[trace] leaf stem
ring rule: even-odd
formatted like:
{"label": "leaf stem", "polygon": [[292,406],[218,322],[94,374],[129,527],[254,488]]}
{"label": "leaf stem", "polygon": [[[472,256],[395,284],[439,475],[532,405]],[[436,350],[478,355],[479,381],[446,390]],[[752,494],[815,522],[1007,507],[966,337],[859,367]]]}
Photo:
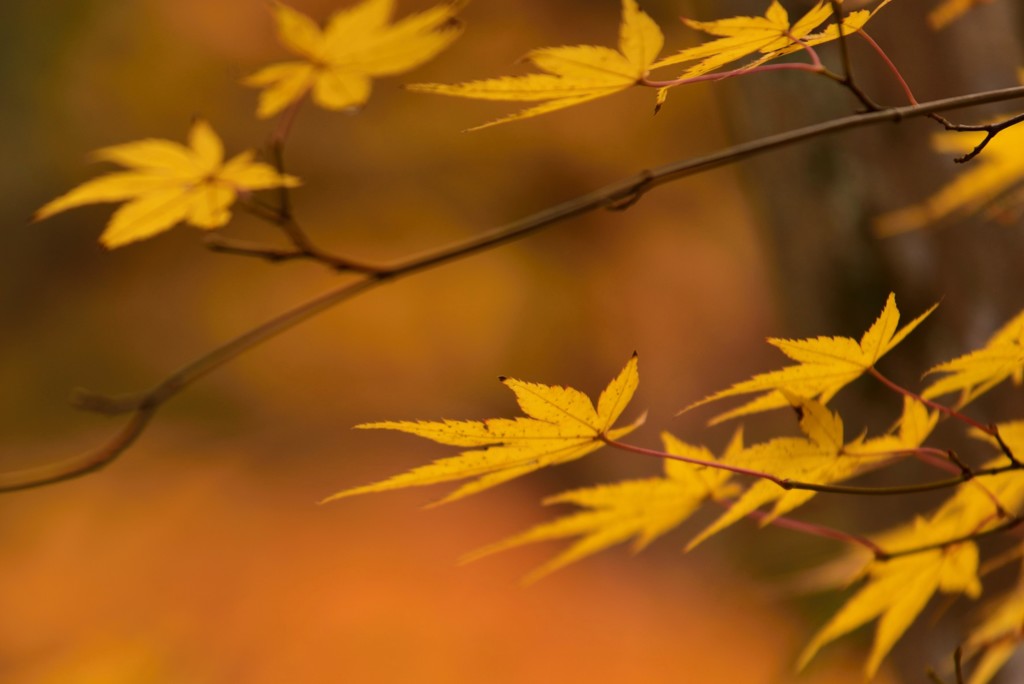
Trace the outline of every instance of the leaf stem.
{"label": "leaf stem", "polygon": [[992,425],[985,425],[946,405],[927,399],[889,379],[872,366],[867,370],[870,374],[890,389],[900,394],[916,400],[928,407],[956,420],[960,421],[989,435],[995,437],[997,432]]}
{"label": "leaf stem", "polygon": [[872,48],[880,57],[888,68],[893,74],[908,100],[911,105],[918,105],[919,103],[907,82],[898,68],[888,55],[872,37],[862,29],[858,33]]}
{"label": "leaf stem", "polygon": [[667,88],[703,82],[724,80],[740,76],[775,71],[806,71],[818,73],[824,70],[819,61],[815,63],[789,63],[767,64],[755,67],[735,69],[729,71],[709,73],[698,76],[663,81],[651,80],[645,77],[638,80],[638,85],[655,88]]}
{"label": "leaf stem", "polygon": [[[835,540],[864,547],[877,557],[885,555],[885,551],[871,540],[863,536],[822,525],[780,516],[768,519],[767,524],[813,536]],[[763,511],[755,510],[746,515],[759,522],[769,518],[769,514]]]}
{"label": "leaf stem", "polygon": [[[812,522],[807,522],[779,515],[769,518],[770,514],[763,511],[752,511],[745,516],[759,522],[800,532],[806,535],[852,544],[865,548],[877,557],[886,553],[880,546],[865,537],[831,527]],[[726,499],[713,499],[715,503],[730,509],[736,502]]]}

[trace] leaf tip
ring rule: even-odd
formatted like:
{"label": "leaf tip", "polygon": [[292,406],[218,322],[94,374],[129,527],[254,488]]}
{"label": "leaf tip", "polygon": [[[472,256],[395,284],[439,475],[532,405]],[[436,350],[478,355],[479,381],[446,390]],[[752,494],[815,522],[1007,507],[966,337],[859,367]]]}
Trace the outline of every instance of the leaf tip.
{"label": "leaf tip", "polygon": [[430,510],[463,498],[470,494],[466,490],[466,486],[458,488],[439,499],[425,503],[421,506],[421,510]]}
{"label": "leaf tip", "polygon": [[317,505],[324,505],[331,502],[339,499],[348,497],[351,493],[351,490],[346,490],[344,491],[335,493],[321,499],[317,501]]}

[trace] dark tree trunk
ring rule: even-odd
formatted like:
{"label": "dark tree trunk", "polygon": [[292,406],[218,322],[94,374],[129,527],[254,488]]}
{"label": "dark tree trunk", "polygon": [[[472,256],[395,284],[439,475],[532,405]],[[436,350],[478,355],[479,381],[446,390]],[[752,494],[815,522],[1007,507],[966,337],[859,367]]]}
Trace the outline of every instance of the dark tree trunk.
{"label": "dark tree trunk", "polygon": [[[908,313],[942,298],[943,329],[956,332],[946,348],[933,350],[941,357],[983,340],[999,323],[1020,309],[1024,269],[1019,267],[1024,239],[1019,226],[991,226],[978,217],[946,221],[934,229],[881,240],[872,233],[872,222],[883,212],[921,201],[963,169],[930,149],[930,136],[941,129],[937,123],[924,119],[841,134],[766,156],[742,165],[752,201],[762,211],[764,244],[775,261],[781,310],[799,334],[852,331],[877,312],[887,292],[895,290]],[[1024,7],[1012,0],[999,0],[978,8],[938,33],[927,27],[924,15],[936,2],[896,2],[884,8],[867,27],[870,34],[887,51],[922,101],[1016,84],[1016,68],[1023,63]],[[721,94],[722,112],[737,142],[850,113],[860,108],[858,102],[838,85],[802,72],[755,75],[712,86]],[[891,74],[862,38],[850,37],[849,45],[858,84],[882,105],[907,103]],[[702,18],[762,13],[767,3],[747,0],[702,0],[697,11]],[[1024,107],[1007,105],[949,113],[955,121],[972,122]],[[830,67],[840,69],[837,46],[819,48]],[[791,17],[799,16],[811,3],[789,2]]]}

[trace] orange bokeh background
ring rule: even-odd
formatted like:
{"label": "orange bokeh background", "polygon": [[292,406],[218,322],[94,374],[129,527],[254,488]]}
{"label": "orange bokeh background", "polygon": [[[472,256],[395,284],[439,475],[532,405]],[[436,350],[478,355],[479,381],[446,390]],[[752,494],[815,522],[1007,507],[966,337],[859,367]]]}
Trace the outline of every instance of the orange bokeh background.
{"label": "orange bokeh background", "polygon": [[[325,496],[450,452],[407,436],[351,431],[357,422],[388,419],[486,418],[516,411],[497,375],[572,385],[594,394],[638,350],[642,383],[631,413],[651,412],[635,442],[654,447],[661,428],[719,449],[731,428],[705,429],[706,413],[674,417],[678,408],[776,361],[763,336],[782,333],[774,272],[738,178],[726,168],[659,189],[625,212],[592,213],[520,242],[373,291],[274,340],[211,375],[168,404],[136,445],[109,468],[80,480],[0,497],[0,682],[677,682],[771,684],[793,681],[795,655],[839,599],[818,603],[782,592],[783,572],[824,560],[839,548],[827,543],[793,543],[791,532],[736,530],[684,557],[679,550],[695,522],[633,558],[618,547],[524,589],[517,580],[555,549],[523,549],[458,567],[459,556],[551,516],[537,502],[561,489],[657,472],[658,463],[607,451],[437,510],[419,509],[441,493],[424,489],[316,505]],[[237,84],[242,76],[286,55],[275,42],[267,4],[253,0],[140,0],[126,2],[8,3],[0,12],[6,107],[1,109],[5,230],[0,235],[0,454],[5,470],[59,458],[103,442],[120,421],[76,412],[64,400],[75,385],[113,394],[141,390],[212,347],[340,281],[311,262],[275,265],[207,252],[189,227],[108,254],[95,243],[111,208],[87,207],[32,226],[24,221],[42,203],[104,169],[87,164],[92,149],[147,136],[182,139],[193,115],[208,117],[232,151],[261,146],[273,124],[254,119],[256,93]],[[514,60],[532,47],[575,42],[614,43],[618,3],[486,1],[471,3],[464,13],[469,30],[448,52],[410,75],[378,81],[367,109],[355,116],[303,109],[287,147],[288,168],[305,182],[294,194],[298,218],[324,247],[362,259],[389,261],[472,236],[638,171],[728,144],[709,85],[679,93],[652,119],[650,92],[632,92],[566,112],[467,135],[459,131],[506,112],[510,107],[404,93],[401,82],[464,80],[514,71]],[[867,633],[829,647],[799,682],[859,682]],[[246,239],[281,240],[272,229],[239,212],[225,234]],[[650,11],[678,45],[674,3],[651,3]],[[323,18],[334,5],[308,0],[294,5]],[[399,2],[401,14],[428,6],[428,2]]]}

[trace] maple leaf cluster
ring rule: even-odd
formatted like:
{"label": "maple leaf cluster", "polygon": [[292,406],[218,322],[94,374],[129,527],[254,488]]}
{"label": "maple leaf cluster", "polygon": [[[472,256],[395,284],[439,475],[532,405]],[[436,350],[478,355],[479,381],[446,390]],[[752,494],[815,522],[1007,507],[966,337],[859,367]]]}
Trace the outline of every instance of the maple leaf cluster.
{"label": "maple leaf cluster", "polygon": [[263,88],[256,115],[263,118],[275,115],[310,94],[316,104],[330,110],[344,110],[363,106],[370,97],[372,78],[403,73],[431,59],[451,44],[461,34],[461,25],[454,19],[462,3],[451,2],[408,17],[394,24],[388,24],[395,0],[369,0],[351,8],[336,12],[322,30],[312,19],[282,3],[275,4],[274,9],[280,42],[301,59],[269,66],[244,79],[246,85]]}
{"label": "maple leaf cluster", "polygon": [[[300,185],[299,179],[254,158],[253,151],[244,152],[225,163],[222,142],[208,122],[197,119],[190,131],[188,148],[171,140],[149,139],[97,150],[93,158],[126,166],[131,171],[115,172],[86,182],[40,208],[32,220],[42,220],[66,210],[88,204],[127,201],[114,215],[99,240],[106,248],[114,248],[155,236],[182,222],[207,231],[225,226],[231,218],[230,207],[240,198],[248,199],[256,191]],[[319,106],[332,110],[353,110],[365,105],[370,96],[372,79],[406,72],[432,59],[460,36],[461,26],[455,17],[463,3],[449,2],[390,24],[395,0],[367,0],[335,13],[322,30],[314,20],[279,1],[272,5],[280,42],[300,59],[267,66],[242,81],[249,86],[262,88],[256,115],[263,119],[299,106],[308,96]]]}
{"label": "maple leaf cluster", "polygon": [[[590,45],[544,48],[531,51],[524,59],[545,73],[489,79],[453,85],[411,84],[410,91],[489,100],[539,102],[525,110],[476,127],[481,128],[566,108],[641,85],[656,86],[647,78],[652,69],[690,63],[678,84],[754,54],[761,55],[740,69],[751,71],[767,61],[834,40],[862,29],[870,17],[891,0],[882,0],[873,11],[859,10],[844,16],[842,32],[836,22],[815,33],[832,15],[832,5],[822,0],[794,23],[778,0],[773,0],[764,17],[742,17],[704,22],[684,20],[687,25],[717,38],[658,61],[665,41],[660,27],[632,0],[623,0],[618,49]],[[369,100],[373,79],[404,73],[435,57],[460,35],[462,26],[455,18],[463,3],[454,0],[389,24],[395,0],[368,0],[337,12],[321,27],[311,18],[279,1],[272,6],[279,40],[298,59],[270,65],[245,78],[243,84],[262,89],[256,113],[258,117],[289,116],[307,97],[326,110],[356,110]],[[134,172],[114,173],[85,183],[41,208],[34,217],[37,221],[80,205],[131,200],[114,215],[100,241],[109,249],[151,237],[183,222],[202,229],[220,228],[230,221],[230,205],[256,191],[297,185],[299,180],[254,161],[249,151],[222,166],[220,139],[205,122],[191,131],[192,157],[174,141],[150,139],[98,151],[95,158],[129,166]],[[660,85],[656,104],[663,104],[670,86]],[[199,139],[211,141],[201,150],[194,146]]]}
{"label": "maple leaf cluster", "polygon": [[[663,475],[577,489],[546,497],[544,504],[572,504],[579,509],[466,555],[467,561],[531,543],[576,538],[568,548],[526,576],[527,583],[611,546],[631,540],[636,551],[685,522],[707,503],[726,509],[684,547],[687,552],[744,518],[854,543],[850,558],[864,584],[808,644],[797,663],[802,669],[825,644],[867,623],[878,620],[874,644],[864,669],[872,677],[890,650],[938,592],[975,598],[982,594],[978,539],[1024,521],[1024,466],[1013,454],[1024,453],[1024,420],[971,431],[999,455],[972,469],[943,450],[926,445],[941,417],[971,421],[957,411],[1006,380],[1019,384],[1024,372],[1024,310],[996,332],[983,348],[931,368],[927,374],[938,376],[919,394],[895,386],[875,366],[934,311],[934,306],[901,327],[895,296],[891,294],[877,319],[860,338],[824,337],[796,340],[768,339],[796,364],[757,375],[691,405],[686,411],[713,401],[757,392],[759,397],[712,419],[713,423],[787,406],[796,412],[800,434],[746,445],[739,428],[720,456],[663,431],[661,452],[619,442],[641,424],[642,418],[622,427],[613,427],[640,382],[636,354],[594,403],[576,389],[504,379],[527,417],[478,421],[390,421],[362,424],[358,428],[395,430],[470,450],[376,483],[344,490],[326,500],[374,492],[471,479],[437,503],[455,500],[545,467],[577,459],[606,446],[663,457]],[[898,527],[864,538],[785,517],[820,493],[894,494],[921,490],[913,485],[879,490],[841,484],[911,458],[960,476],[923,489],[951,488],[952,494],[933,512]],[[846,437],[843,418],[826,404],[844,387],[868,374],[903,394],[902,410],[890,429],[879,435]],[[1022,589],[1018,588],[964,642],[980,658],[973,684],[987,682],[1021,641]],[[932,398],[958,393],[956,409],[935,403]]]}
{"label": "maple leaf cluster", "polygon": [[413,91],[486,100],[537,101],[542,103],[469,130],[476,130],[514,120],[527,118],[579,104],[638,86],[658,86],[657,82],[647,80],[651,71],[673,65],[690,63],[675,84],[659,86],[657,107],[664,103],[669,88],[716,71],[729,64],[754,55],[760,55],[739,70],[750,71],[771,60],[835,40],[863,29],[869,18],[892,0],[882,0],[873,11],[859,10],[844,16],[842,34],[838,24],[832,23],[819,32],[813,32],[834,16],[832,6],[827,0],[821,0],[801,18],[791,22],[788,13],[778,0],[773,0],[763,17],[736,17],[714,21],[682,20],[689,27],[706,33],[716,38],[659,60],[658,56],[664,45],[664,36],[658,25],[645,13],[640,10],[636,0],[623,0],[618,49],[589,45],[545,48],[530,51],[523,59],[546,73],[488,79],[452,85],[438,84],[415,84],[408,87]]}
{"label": "maple leaf cluster", "polygon": [[[531,107],[470,129],[477,130],[570,107],[638,86],[657,88],[656,109],[663,105],[671,88],[701,80],[753,73],[780,57],[804,51],[812,63],[788,63],[778,66],[828,74],[813,48],[863,31],[869,20],[892,0],[880,0],[872,10],[860,9],[836,18],[832,1],[821,0],[795,21],[778,0],[772,0],[763,16],[747,16],[705,21],[683,18],[684,25],[713,38],[658,59],[665,43],[662,29],[632,0],[623,0],[617,49],[590,44],[534,49],[522,59],[544,72],[450,84],[409,84],[409,91],[485,100],[537,102]],[[256,115],[262,119],[284,113],[286,121],[306,98],[328,110],[357,110],[371,97],[372,79],[404,73],[434,58],[460,35],[463,27],[455,17],[464,3],[454,0],[389,24],[395,0],[366,0],[332,15],[323,27],[306,15],[278,1],[272,5],[279,41],[298,59],[266,66],[242,80],[245,85],[261,89]],[[134,171],[109,174],[83,184],[39,209],[33,220],[41,220],[68,209],[92,203],[130,201],[114,215],[100,241],[109,249],[154,236],[182,222],[207,230],[223,227],[231,218],[230,205],[256,191],[298,185],[299,180],[254,161],[249,151],[223,165],[221,142],[208,124],[196,125],[190,133],[191,153],[172,141],[151,139],[98,150],[94,158],[126,165]],[[878,232],[887,234],[916,229],[956,211],[973,211],[990,203],[1018,185],[1024,173],[1018,153],[1021,127],[1006,132],[982,166],[963,176],[923,204],[881,217]],[[932,24],[944,25],[974,5],[973,0],[950,0],[934,11]],[[935,144],[945,151],[969,152],[977,143],[957,133],[938,137]],[[651,71],[684,64],[683,74],[671,81],[651,80]],[[721,69],[742,60],[750,60],[727,72]],[[998,206],[1019,205],[1019,197]]]}

